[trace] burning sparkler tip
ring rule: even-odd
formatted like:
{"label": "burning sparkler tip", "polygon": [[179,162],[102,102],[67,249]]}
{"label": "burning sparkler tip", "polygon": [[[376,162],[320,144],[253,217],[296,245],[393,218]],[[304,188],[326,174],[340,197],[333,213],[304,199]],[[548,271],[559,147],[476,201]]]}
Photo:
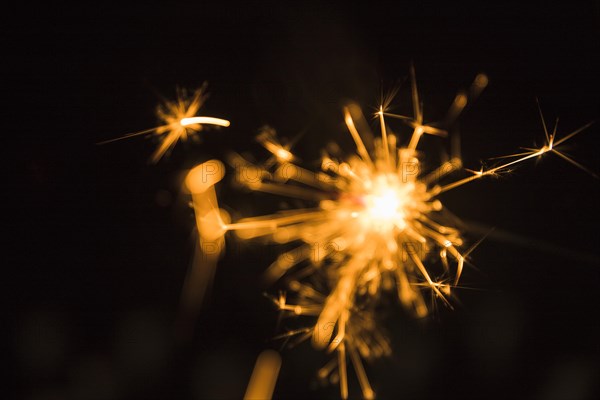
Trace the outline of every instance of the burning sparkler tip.
{"label": "burning sparkler tip", "polygon": [[[526,160],[551,152],[578,166],[577,162],[557,150],[558,146],[588,127],[591,123],[556,141],[555,131],[549,134],[542,116],[546,141],[544,146],[509,156],[515,159],[498,166],[476,170],[464,169],[469,176],[449,183],[443,181],[449,174],[463,168],[462,161],[455,150],[452,158],[431,170],[423,171],[423,154],[419,147],[421,140],[428,135],[447,136],[447,131],[424,121],[413,64],[410,69],[413,117],[387,113],[383,102],[375,113],[382,135],[375,138],[361,108],[352,102],[343,107],[343,119],[355,145],[353,153],[345,157],[337,143],[322,151],[321,169],[313,173],[299,166],[290,142],[281,142],[272,128],[265,127],[255,139],[271,154],[266,162],[255,164],[238,155],[230,156],[237,169],[237,181],[249,189],[311,202],[309,207],[231,221],[229,215],[217,207],[214,185],[225,175],[222,163],[212,160],[193,168],[186,178],[186,186],[192,195],[198,229],[202,240],[223,243],[226,231],[232,231],[242,240],[261,238],[275,244],[297,246],[279,253],[264,275],[269,283],[288,277],[287,288],[289,297],[281,291],[278,297],[269,297],[282,314],[290,317],[315,316],[315,324],[283,334],[280,338],[298,337],[298,341],[310,339],[314,348],[336,353],[337,357],[317,372],[320,378],[338,382],[342,398],[348,398],[347,363],[349,359],[358,377],[364,398],[374,397],[361,360],[390,354],[389,344],[375,318],[375,307],[381,297],[389,292],[398,298],[402,306],[417,317],[425,317],[430,310],[426,295],[452,309],[452,294],[463,274],[466,258],[481,241],[464,252],[464,239],[457,223],[443,215],[440,194],[487,176],[500,176]],[[478,74],[468,93],[457,93],[445,122],[452,121],[489,83],[486,74]],[[413,129],[407,144],[403,144],[384,121],[387,116],[402,120],[402,124]],[[178,120],[181,126],[192,127],[207,116]],[[308,276],[318,282],[315,286]]]}

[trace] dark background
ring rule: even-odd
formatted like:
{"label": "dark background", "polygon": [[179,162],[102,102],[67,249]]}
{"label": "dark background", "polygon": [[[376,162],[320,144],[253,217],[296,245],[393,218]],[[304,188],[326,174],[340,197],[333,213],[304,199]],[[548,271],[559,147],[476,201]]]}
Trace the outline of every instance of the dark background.
{"label": "dark background", "polygon": [[[226,257],[218,268],[214,285],[188,344],[175,341],[173,331],[181,289],[194,247],[193,215],[180,188],[184,170],[211,157],[222,158],[227,150],[252,151],[260,158],[265,156],[251,138],[267,122],[288,137],[304,132],[296,151],[309,166],[329,139],[348,143],[339,108],[345,99],[354,99],[366,108],[378,105],[380,90],[405,80],[411,60],[415,63],[427,119],[442,118],[457,89],[466,88],[478,72],[488,73],[491,85],[459,121],[465,166],[477,168],[482,160],[543,141],[543,134],[534,99],[538,96],[549,122],[560,115],[560,132],[566,134],[598,116],[598,3],[566,1],[495,4],[429,6],[405,2],[287,6],[264,2],[237,4],[198,2],[165,6],[89,3],[66,7],[27,4],[5,11],[3,36],[7,86],[4,126],[6,183],[4,273],[12,384],[8,397],[31,399],[160,399],[241,398],[259,351],[279,344],[268,339],[277,334],[277,313],[263,296],[258,276],[274,255],[273,249],[255,248]],[[442,196],[445,205],[461,218],[483,224],[481,231],[465,234],[472,244],[491,226],[498,228],[472,255],[479,272],[468,269],[462,283],[477,290],[460,290],[460,303],[454,313],[442,309],[427,321],[415,321],[395,309],[387,327],[393,339],[394,357],[367,367],[379,398],[507,398],[590,399],[598,393],[598,180],[550,154],[541,161],[524,164],[508,177],[477,182]],[[211,97],[203,111],[233,121],[230,129],[206,133],[201,144],[180,145],[156,166],[146,163],[156,144],[142,137],[99,147],[96,142],[156,125],[154,110],[162,97],[173,98],[176,86],[193,89],[208,80]],[[283,363],[275,398],[336,398],[337,386],[319,386],[314,374],[327,358],[305,344],[282,353]],[[569,142],[571,155],[598,172],[598,124]],[[222,203],[256,213],[276,209],[279,200],[222,188]],[[356,397],[358,384],[350,371],[351,394]]]}

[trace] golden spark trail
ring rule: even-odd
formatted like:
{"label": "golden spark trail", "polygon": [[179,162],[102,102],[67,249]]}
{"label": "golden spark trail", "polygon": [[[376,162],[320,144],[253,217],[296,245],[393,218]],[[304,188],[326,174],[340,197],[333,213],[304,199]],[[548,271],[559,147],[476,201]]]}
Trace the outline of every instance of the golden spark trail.
{"label": "golden spark trail", "polygon": [[182,118],[179,122],[181,126],[186,127],[197,124],[207,124],[224,127],[230,127],[230,122],[226,120],[212,117],[192,117],[190,118]]}

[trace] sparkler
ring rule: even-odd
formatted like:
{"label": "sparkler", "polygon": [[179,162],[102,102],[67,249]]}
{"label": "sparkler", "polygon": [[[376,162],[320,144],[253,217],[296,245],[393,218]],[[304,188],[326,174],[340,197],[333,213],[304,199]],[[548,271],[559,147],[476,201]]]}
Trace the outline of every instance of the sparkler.
{"label": "sparkler", "polygon": [[179,91],[175,101],[166,101],[157,108],[157,116],[162,121],[163,125],[146,130],[128,134],[118,138],[104,141],[97,144],[104,144],[132,137],[151,134],[160,137],[160,144],[151,156],[151,162],[156,163],[168,152],[174,147],[179,140],[184,141],[190,139],[197,139],[197,134],[204,129],[205,125],[209,125],[221,127],[227,127],[231,125],[228,120],[212,117],[196,115],[208,97],[206,90],[207,84],[205,83],[190,96],[183,90]]}
{"label": "sparkler", "polygon": [[[550,133],[542,115],[545,143],[541,148],[525,148],[523,152],[505,157],[515,159],[492,168],[470,171],[470,176],[445,184],[447,176],[462,168],[462,160],[456,155],[432,170],[426,168],[418,148],[424,135],[447,136],[447,132],[434,124],[425,124],[414,72],[411,68],[412,117],[389,113],[384,103],[373,116],[379,123],[379,137],[374,137],[359,106],[351,103],[343,109],[344,122],[356,146],[356,152],[345,156],[337,146],[330,146],[323,154],[320,170],[312,172],[296,164],[290,146],[281,145],[273,131],[264,131],[257,139],[273,156],[263,164],[255,164],[234,153],[229,160],[237,169],[236,179],[252,191],[265,192],[306,201],[313,204],[306,208],[281,211],[272,214],[241,219],[232,223],[227,213],[219,208],[213,186],[224,176],[224,165],[214,160],[197,166],[187,177],[187,185],[192,193],[198,230],[203,244],[210,243],[220,253],[225,233],[232,230],[242,240],[261,238],[277,244],[298,244],[293,250],[282,252],[266,271],[266,276],[272,283],[285,276],[292,301],[283,293],[272,299],[277,308],[287,315],[312,317],[315,321],[309,327],[285,333],[279,337],[311,340],[313,347],[336,354],[318,373],[319,377],[339,382],[341,398],[348,398],[348,358],[356,374],[364,397],[373,399],[375,395],[364,368],[364,361],[391,354],[389,342],[379,324],[376,309],[383,298],[393,294],[407,310],[419,318],[429,313],[427,294],[451,308],[453,291],[457,288],[468,256],[475,246],[465,250],[463,236],[440,200],[441,194],[483,177],[497,175],[524,161],[552,153],[585,170],[590,171],[557,148],[590,125],[586,125],[562,138],[557,139],[557,123]],[[386,118],[398,119],[413,130],[408,141],[403,144],[387,123]],[[469,96],[460,92],[450,109],[447,120],[454,120],[465,107]],[[471,99],[487,86],[487,77],[479,74],[471,89]]]}

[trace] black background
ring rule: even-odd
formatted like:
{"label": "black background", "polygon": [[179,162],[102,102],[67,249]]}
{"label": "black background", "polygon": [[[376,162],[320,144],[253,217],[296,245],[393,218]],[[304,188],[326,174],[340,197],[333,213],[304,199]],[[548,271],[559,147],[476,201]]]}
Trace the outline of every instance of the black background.
{"label": "black background", "polygon": [[[266,122],[288,137],[304,132],[296,151],[309,166],[329,139],[348,143],[339,106],[351,98],[366,107],[378,106],[379,91],[405,79],[411,60],[415,63],[427,119],[441,118],[457,90],[467,87],[478,72],[487,72],[491,85],[459,121],[465,166],[477,168],[482,160],[542,141],[543,135],[534,97],[538,96],[549,121],[560,116],[559,132],[566,134],[598,116],[598,3],[565,1],[467,5],[452,2],[439,6],[403,2],[317,5],[249,2],[242,5],[200,2],[168,5],[87,3],[66,7],[25,4],[3,15],[8,110],[3,121],[5,139],[5,228],[8,232],[3,264],[13,383],[8,394],[26,399],[99,398],[241,398],[259,351],[279,344],[268,339],[277,333],[277,313],[263,296],[258,276],[274,255],[273,249],[253,248],[226,257],[218,268],[215,283],[189,343],[176,343],[173,332],[180,292],[194,247],[193,215],[180,188],[184,170],[211,157],[221,158],[229,150],[254,152],[258,158],[265,156],[251,138]],[[367,367],[375,389],[381,398],[523,398],[592,399],[598,390],[598,180],[550,154],[539,162],[528,162],[506,178],[477,182],[442,196],[444,204],[463,219],[498,229],[472,254],[479,271],[468,270],[463,284],[479,290],[461,290],[457,311],[441,310],[427,321],[415,321],[394,309],[388,327],[393,336],[394,357]],[[230,129],[206,133],[201,144],[180,145],[156,166],[146,163],[155,145],[142,137],[99,147],[94,143],[157,124],[154,110],[161,97],[173,98],[176,86],[192,89],[208,80],[211,97],[204,109],[207,114],[231,119]],[[306,344],[283,352],[283,364],[275,398],[336,398],[338,388],[318,385],[313,375],[327,358]],[[222,188],[222,203],[251,214],[276,209],[277,199]],[[569,154],[598,172],[598,124],[569,142]],[[351,374],[351,396],[358,396],[358,385]],[[466,237],[473,243],[483,232],[470,232]]]}

